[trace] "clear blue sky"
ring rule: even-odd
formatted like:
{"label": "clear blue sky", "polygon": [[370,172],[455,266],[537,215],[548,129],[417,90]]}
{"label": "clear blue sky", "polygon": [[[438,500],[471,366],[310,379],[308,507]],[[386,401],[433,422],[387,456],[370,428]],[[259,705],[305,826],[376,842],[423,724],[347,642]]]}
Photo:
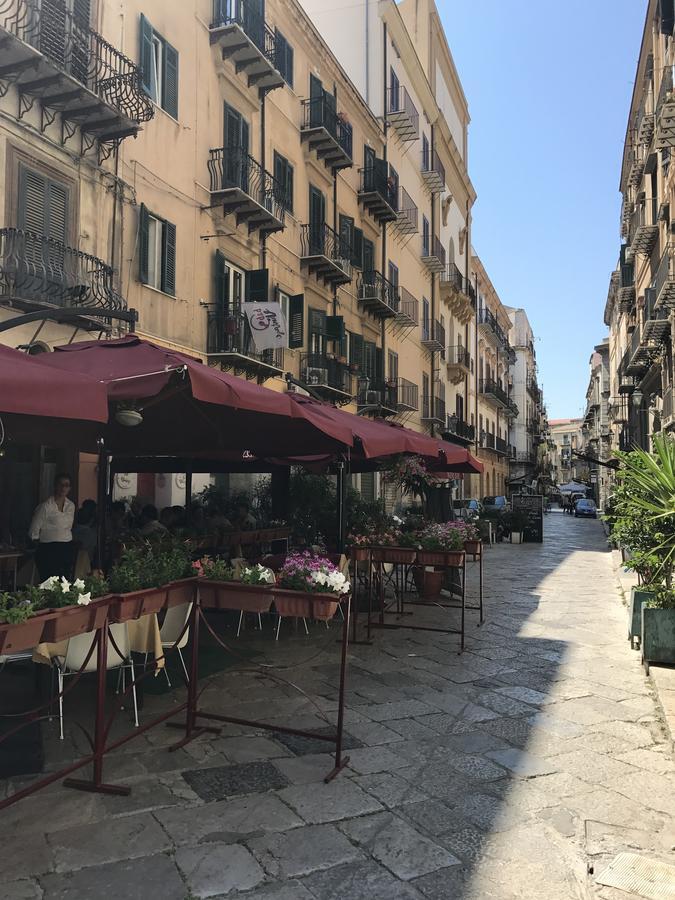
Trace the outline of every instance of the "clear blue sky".
{"label": "clear blue sky", "polygon": [[618,190],[623,144],[647,0],[566,0],[560,3],[542,3],[535,0],[436,0],[468,101],[471,118],[469,138],[469,172],[478,195],[473,215],[473,243],[504,304],[525,307],[537,339],[535,345],[549,418],[578,416],[585,402],[590,352],[607,333],[602,319],[610,274],[618,258],[620,197]]}

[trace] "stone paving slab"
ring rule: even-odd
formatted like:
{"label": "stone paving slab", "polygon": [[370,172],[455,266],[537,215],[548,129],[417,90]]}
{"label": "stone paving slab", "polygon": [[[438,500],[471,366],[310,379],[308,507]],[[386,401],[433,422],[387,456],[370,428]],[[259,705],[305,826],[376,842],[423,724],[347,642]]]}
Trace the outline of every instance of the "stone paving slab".
{"label": "stone paving slab", "polygon": [[312,825],[292,832],[279,834],[270,834],[248,841],[248,847],[271,877],[277,879],[293,878],[362,858],[363,854],[342,834],[332,825]]}
{"label": "stone paving slab", "polygon": [[164,900],[186,900],[186,888],[175,864],[167,855],[161,854],[139,859],[113,863],[102,866],[92,867],[66,874],[56,874],[45,876],[41,881],[45,900],[101,900],[112,897],[128,900],[146,900],[150,897],[160,897]]}

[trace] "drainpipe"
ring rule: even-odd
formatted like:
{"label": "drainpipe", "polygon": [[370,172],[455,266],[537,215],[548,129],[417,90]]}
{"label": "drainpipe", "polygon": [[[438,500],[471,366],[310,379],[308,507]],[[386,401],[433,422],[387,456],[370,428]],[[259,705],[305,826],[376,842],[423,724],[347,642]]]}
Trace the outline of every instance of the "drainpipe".
{"label": "drainpipe", "polygon": [[[333,168],[332,172],[333,176],[333,228],[334,234],[338,236],[337,240],[339,240],[338,227],[337,196],[337,169]],[[337,316],[337,294],[338,288],[336,284],[333,284],[333,316]],[[337,90],[335,86],[336,106],[337,109]]]}
{"label": "drainpipe", "polygon": [[[263,173],[263,180],[264,178],[266,153],[266,90],[260,90],[261,106],[261,133],[260,156],[260,163]],[[266,234],[262,234],[260,241],[260,268],[266,268]]]}
{"label": "drainpipe", "polygon": [[[479,305],[478,282],[477,273],[474,278],[474,285],[476,300],[476,311],[474,335],[474,399],[475,411],[474,416],[475,422],[476,448],[478,452],[480,441],[479,412],[478,393],[479,383],[478,334],[478,311]],[[479,477],[479,493],[482,497],[482,474]]]}
{"label": "drainpipe", "polygon": [[[436,286],[435,273],[431,272],[431,289],[430,293],[431,313],[430,329],[432,338],[435,326],[436,317]],[[436,365],[436,351],[432,350],[431,355],[430,374],[431,376],[429,405],[432,416],[435,414],[434,403],[434,388]],[[435,231],[435,201],[434,194],[431,192],[430,231],[430,251],[432,250]],[[435,126],[432,124],[430,128],[431,137],[430,146],[430,164],[433,165],[433,158],[435,143]],[[433,436],[434,427],[432,422],[430,428],[430,432]]]}
{"label": "drainpipe", "polygon": [[370,83],[369,85],[370,73],[369,61],[370,49],[369,44],[370,40],[369,25],[369,0],[365,0],[365,97],[366,103],[370,108]]}
{"label": "drainpipe", "polygon": [[[388,125],[386,115],[387,71],[388,64],[387,41],[387,26],[383,21],[383,129],[384,133],[383,150],[383,158],[386,163],[388,159]],[[382,245],[381,254],[381,271],[383,278],[387,278],[387,224],[385,221],[381,227],[381,241]],[[381,320],[381,335],[383,378],[384,379],[386,375],[385,344],[386,334],[386,320]]]}

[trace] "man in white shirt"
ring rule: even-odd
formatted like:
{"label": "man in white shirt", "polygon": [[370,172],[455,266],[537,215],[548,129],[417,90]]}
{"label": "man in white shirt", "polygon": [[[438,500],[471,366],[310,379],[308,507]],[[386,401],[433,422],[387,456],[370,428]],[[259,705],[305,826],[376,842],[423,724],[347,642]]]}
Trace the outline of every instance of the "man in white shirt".
{"label": "man in white shirt", "polygon": [[61,576],[69,578],[72,576],[73,560],[72,528],[75,514],[75,504],[67,498],[72,484],[69,474],[61,473],[55,477],[53,495],[37,507],[34,513],[29,532],[31,540],[40,542],[36,554],[36,562],[39,574],[42,581],[52,576]]}

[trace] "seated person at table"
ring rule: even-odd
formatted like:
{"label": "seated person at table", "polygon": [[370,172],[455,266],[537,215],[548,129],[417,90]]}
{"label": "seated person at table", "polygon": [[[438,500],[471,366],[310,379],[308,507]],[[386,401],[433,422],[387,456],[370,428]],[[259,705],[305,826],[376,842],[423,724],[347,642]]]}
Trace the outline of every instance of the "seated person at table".
{"label": "seated person at table", "polygon": [[90,561],[94,560],[97,542],[96,514],[97,510],[97,506],[95,500],[85,500],[75,516],[75,523],[72,530],[73,541],[78,544],[80,549],[84,550],[88,554]]}
{"label": "seated person at table", "polygon": [[159,521],[157,507],[151,504],[147,504],[143,509],[141,515],[141,526],[138,533],[142,536],[151,538],[155,537],[159,538],[167,536],[169,533],[168,529]]}
{"label": "seated person at table", "polygon": [[67,473],[61,473],[55,477],[53,494],[36,508],[30,525],[29,534],[31,540],[39,542],[35,559],[40,579],[43,581],[52,576],[62,576],[71,579],[74,560],[73,555],[72,530],[75,512],[75,504],[67,498],[71,488],[71,478]]}
{"label": "seated person at table", "polygon": [[235,531],[242,531],[255,530],[257,526],[255,518],[251,515],[248,502],[242,499],[237,505],[233,525]]}

